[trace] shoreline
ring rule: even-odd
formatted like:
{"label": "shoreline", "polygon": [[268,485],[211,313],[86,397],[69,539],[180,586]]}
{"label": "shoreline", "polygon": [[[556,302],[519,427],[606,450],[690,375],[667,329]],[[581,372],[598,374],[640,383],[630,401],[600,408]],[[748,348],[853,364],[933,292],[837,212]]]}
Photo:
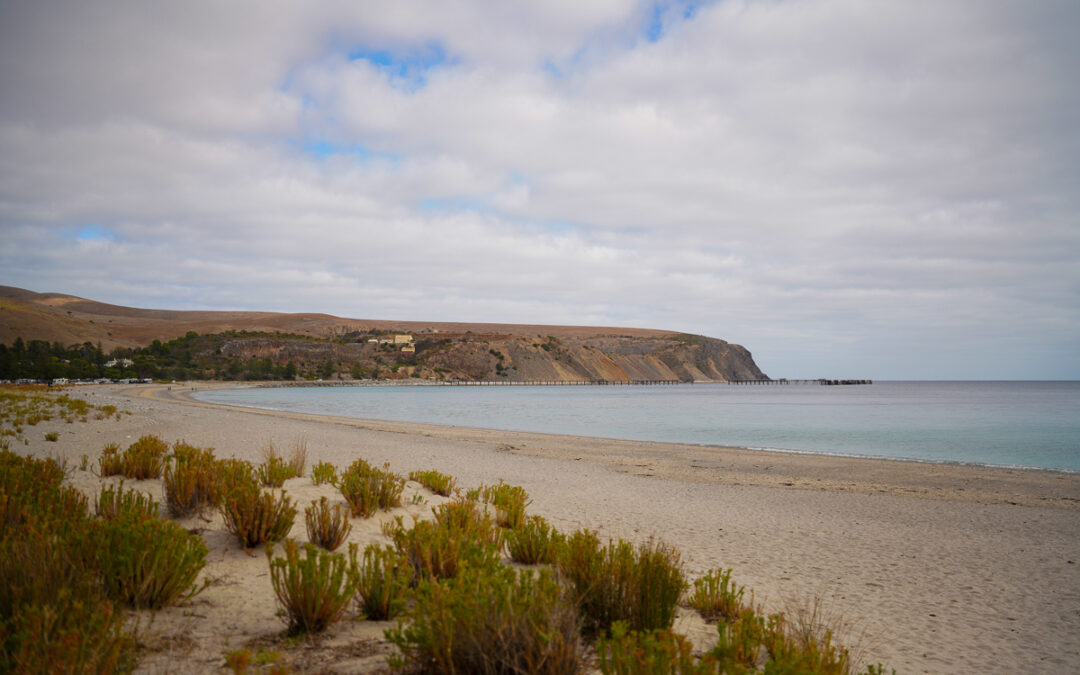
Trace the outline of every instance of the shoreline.
{"label": "shoreline", "polygon": [[[190,396],[196,389],[230,389],[262,387],[265,383],[238,386],[234,383],[215,383],[208,386],[201,384],[173,391],[159,384],[147,389],[147,396],[225,410],[236,410],[300,420],[323,421],[371,430],[410,434],[419,433],[448,440],[490,442],[495,437],[505,438],[504,452],[547,458],[587,457],[626,473],[687,481],[867,493],[903,494],[943,500],[1047,506],[1080,510],[1080,472],[1029,467],[1014,467],[821,453],[773,449],[610,438],[347,417],[206,402]],[[636,458],[651,457],[653,462],[643,466]],[[719,470],[728,477],[718,481]]]}
{"label": "shoreline", "polygon": [[[104,385],[75,392],[93,404],[111,403],[132,415],[71,425],[55,420],[39,423],[15,451],[77,463],[83,453],[94,462],[106,442],[127,446],[144,433],[215,449],[218,456],[258,460],[267,441],[286,444],[302,437],[307,445],[309,466],[324,460],[343,468],[359,456],[398,472],[435,469],[456,477],[463,488],[503,481],[526,488],[532,500],[529,512],[539,514],[564,533],[589,528],[604,538],[623,538],[638,544],[654,537],[678,548],[688,581],[711,569],[733,569],[732,577],[770,611],[784,611],[803,599],[819,598],[830,612],[842,614],[850,629],[837,638],[871,663],[881,662],[900,673],[1071,672],[1080,668],[1080,475],[804,455],[700,447],[328,417],[212,404],[191,399],[185,385]],[[181,525],[201,532],[210,549],[210,589],[190,605],[159,610],[141,638],[148,646],[140,672],[222,672],[223,652],[246,645],[285,650],[263,556],[247,556],[222,530],[219,513],[209,523],[194,517]],[[384,624],[348,621],[337,625],[318,643],[329,651],[310,652],[328,672],[378,672],[379,656],[357,656],[357,643],[379,645]],[[351,542],[384,542],[379,525],[394,515],[381,512],[370,520],[355,519]],[[682,614],[674,627],[702,647],[715,642],[715,629]],[[304,502],[321,495],[340,500],[335,491],[300,477],[285,484],[290,495]],[[69,482],[91,495],[103,484],[92,472],[75,469]],[[437,498],[427,497],[429,504],[404,506],[404,517],[428,517]],[[161,498],[160,481],[137,481],[130,485]],[[302,519],[290,536],[306,541]],[[60,433],[56,443],[43,440],[52,430]]]}

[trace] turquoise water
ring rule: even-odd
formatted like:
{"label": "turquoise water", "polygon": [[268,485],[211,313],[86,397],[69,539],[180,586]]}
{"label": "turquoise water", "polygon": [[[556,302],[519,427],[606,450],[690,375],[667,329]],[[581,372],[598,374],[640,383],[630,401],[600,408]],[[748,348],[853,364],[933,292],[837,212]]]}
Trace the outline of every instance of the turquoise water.
{"label": "turquoise water", "polygon": [[671,442],[954,463],[1080,471],[1080,382],[878,382],[868,386],[829,386],[807,385],[742,386],[711,384],[664,386],[545,386],[476,387],[397,386],[236,389],[198,392],[198,399],[233,405],[350,417],[624,439]]}

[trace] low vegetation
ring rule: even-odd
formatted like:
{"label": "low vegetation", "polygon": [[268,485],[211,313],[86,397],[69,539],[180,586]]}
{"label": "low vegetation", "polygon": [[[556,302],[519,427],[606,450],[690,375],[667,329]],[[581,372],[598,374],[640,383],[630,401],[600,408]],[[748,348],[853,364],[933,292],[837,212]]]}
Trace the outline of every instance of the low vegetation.
{"label": "low vegetation", "polygon": [[352,526],[349,520],[348,510],[340,504],[330,505],[325,495],[318,500],[313,500],[311,506],[305,508],[305,521],[309,541],[328,551],[334,551],[343,543],[350,533]]}
{"label": "low vegetation", "polygon": [[409,475],[409,479],[419,482],[436,494],[446,497],[450,496],[456,485],[456,479],[450,476],[434,470],[426,471],[412,471]]}
{"label": "low vegetation", "polygon": [[[539,515],[525,516],[529,496],[523,488],[502,483],[473,490],[431,509],[431,519],[417,519],[408,526],[400,515],[382,523],[392,545],[349,546],[348,553],[332,553],[346,541],[353,526],[348,515],[365,516],[399,504],[404,478],[358,459],[335,482],[349,506],[321,497],[304,510],[309,545],[286,539],[298,510],[284,491],[264,488],[262,468],[238,459],[215,459],[213,451],[177,442],[170,449],[158,437],[144,436],[123,451],[117,446],[105,447],[100,463],[102,475],[150,475],[159,462],[167,514],[181,518],[216,506],[228,529],[247,550],[265,542],[270,584],[289,635],[320,632],[353,611],[359,619],[398,622],[384,634],[399,651],[392,664],[413,673],[580,673],[589,661],[604,674],[673,674],[800,673],[852,675],[858,671],[849,652],[836,643],[836,624],[813,602],[782,613],[765,615],[733,580],[731,569],[711,569],[688,586],[677,549],[660,542],[603,541],[592,531],[562,535]],[[90,509],[83,494],[62,484],[68,467],[53,460],[31,460],[0,449],[0,672],[128,672],[136,666],[134,640],[125,630],[126,608],[156,609],[186,602],[204,591],[207,547],[200,537],[159,516],[160,506],[146,494],[121,482],[103,484]],[[670,630],[680,600],[716,624],[716,643],[705,653],[696,653],[686,638]],[[409,474],[434,491],[453,492],[453,479],[433,470]],[[226,665],[240,673],[254,662],[251,650],[229,650]],[[337,467],[320,461],[311,472],[333,481]],[[526,570],[503,564],[502,550],[516,563],[546,567]],[[292,456],[279,464],[304,472]],[[860,671],[865,675],[884,675],[880,665]]]}
{"label": "low vegetation", "polygon": [[421,672],[439,674],[466,673],[526,673],[568,675],[579,672],[582,664],[578,617],[572,603],[566,601],[563,588],[549,571],[520,571],[500,565],[467,567],[459,576],[437,582],[425,581],[417,588],[415,606],[409,614],[409,622],[387,631],[387,636],[402,652],[397,664]]}
{"label": "low vegetation", "polygon": [[622,539],[602,546],[594,532],[578,531],[569,537],[556,563],[582,615],[586,634],[599,635],[607,633],[615,622],[625,622],[630,630],[646,631],[670,628],[685,585],[678,552],[672,547],[653,541],[635,547]]}
{"label": "low vegetation", "polygon": [[362,559],[358,564],[354,554],[351,562],[357,573],[356,605],[362,617],[372,620],[385,620],[394,618],[404,610],[413,575],[413,571],[406,556],[392,547],[385,547],[372,543],[365,548]]}
{"label": "low vegetation", "polygon": [[227,488],[222,497],[219,509],[223,517],[226,528],[232,533],[244,548],[250,550],[260,544],[279,541],[287,536],[292,527],[297,511],[295,504],[284,491],[278,492],[263,489],[254,484],[241,484]]}
{"label": "low vegetation", "polygon": [[405,479],[390,471],[388,463],[381,469],[372,466],[363,459],[357,459],[340,477],[336,485],[350,507],[353,516],[368,518],[374,515],[379,509],[386,510],[401,505],[401,497],[404,487]]}
{"label": "low vegetation", "polygon": [[288,539],[283,542],[284,557],[274,557],[272,547],[268,547],[266,551],[273,588],[278,601],[284,610],[289,634],[310,633],[320,632],[341,618],[352,599],[356,586],[356,573],[348,564],[344,555],[331,553],[308,543],[303,549],[303,556],[295,541]]}

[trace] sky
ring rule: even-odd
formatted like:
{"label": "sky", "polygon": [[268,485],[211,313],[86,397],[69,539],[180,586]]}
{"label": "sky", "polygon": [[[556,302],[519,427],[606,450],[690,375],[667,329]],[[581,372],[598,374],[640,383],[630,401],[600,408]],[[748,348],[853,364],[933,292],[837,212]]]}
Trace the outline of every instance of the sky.
{"label": "sky", "polygon": [[1080,4],[1073,0],[753,0],[710,2],[607,0],[324,2],[249,1],[164,3],[0,0],[0,284],[144,308],[323,312],[351,318],[631,326],[704,334],[744,345],[770,377],[899,379],[1080,379],[1080,42]]}

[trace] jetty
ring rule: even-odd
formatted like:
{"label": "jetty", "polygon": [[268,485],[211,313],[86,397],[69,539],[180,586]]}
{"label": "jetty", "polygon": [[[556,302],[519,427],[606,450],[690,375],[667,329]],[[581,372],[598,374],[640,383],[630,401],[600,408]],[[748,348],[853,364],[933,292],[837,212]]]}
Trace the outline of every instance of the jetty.
{"label": "jetty", "polygon": [[729,381],[729,384],[738,385],[773,385],[796,384],[815,384],[825,386],[850,385],[870,385],[874,382],[869,379],[829,379],[825,378],[811,379],[796,379],[780,378],[773,380],[735,380]]}

